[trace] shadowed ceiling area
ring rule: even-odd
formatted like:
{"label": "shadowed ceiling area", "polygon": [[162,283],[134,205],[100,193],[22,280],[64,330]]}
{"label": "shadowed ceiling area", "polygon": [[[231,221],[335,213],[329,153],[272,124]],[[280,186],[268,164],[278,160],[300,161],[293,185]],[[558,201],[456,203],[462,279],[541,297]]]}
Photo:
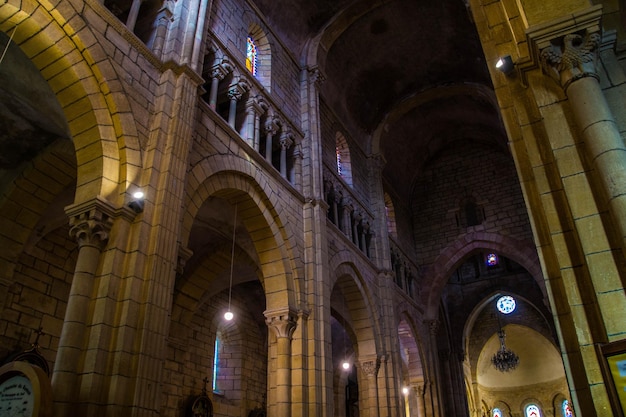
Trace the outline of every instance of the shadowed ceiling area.
{"label": "shadowed ceiling area", "polygon": [[65,117],[55,96],[39,71],[17,45],[10,41],[10,37],[0,31],[0,53],[4,53],[0,66],[0,131],[0,171],[17,167],[22,163],[31,159],[41,150],[59,138],[69,138]]}
{"label": "shadowed ceiling area", "polygon": [[[351,133],[351,138],[367,154],[381,153],[387,161],[384,172],[385,182],[394,184],[396,195],[409,197],[412,184],[422,168],[433,158],[456,141],[471,141],[481,145],[506,150],[506,136],[500,120],[490,77],[476,29],[467,6],[462,0],[422,1],[393,0],[327,1],[292,0],[288,1],[258,0],[257,4],[276,33],[303,63],[318,66],[325,78],[321,88],[321,96]],[[307,38],[315,39],[310,44],[306,43]]]}

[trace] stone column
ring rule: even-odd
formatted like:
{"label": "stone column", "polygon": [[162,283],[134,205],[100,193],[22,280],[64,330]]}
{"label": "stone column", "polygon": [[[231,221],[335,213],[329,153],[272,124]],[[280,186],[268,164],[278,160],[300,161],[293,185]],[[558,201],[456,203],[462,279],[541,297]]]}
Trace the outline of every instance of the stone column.
{"label": "stone column", "polygon": [[144,0],[133,0],[129,12],[126,22],[126,27],[127,25],[128,30],[133,31],[136,24],[136,23],[141,5],[143,1]]}
{"label": "stone column", "polygon": [[279,123],[278,119],[274,116],[270,116],[267,120],[264,127],[266,135],[265,158],[272,165],[272,155],[273,141],[273,137],[278,131],[279,127]]}
{"label": "stone column", "polygon": [[255,110],[253,125],[253,130],[252,147],[258,152],[260,152],[260,128],[261,130],[260,122],[262,113],[263,114],[268,110],[269,106],[262,97],[258,97],[255,103]]}
{"label": "stone column", "polygon": [[230,101],[228,119],[228,123],[232,128],[236,130],[236,126],[235,125],[236,121],[237,107],[238,101],[240,101],[244,94],[249,88],[248,84],[244,80],[240,80],[240,81],[236,83],[231,85],[228,92],[228,97]]}
{"label": "stone column", "polygon": [[228,63],[224,63],[216,65],[211,69],[211,85],[209,95],[209,107],[214,110],[216,109],[218,89],[219,87],[219,82],[225,78],[226,76],[232,69]]}
{"label": "stone column", "polygon": [[368,405],[361,415],[364,417],[378,417],[379,415],[378,399],[379,395],[378,391],[377,376],[380,364],[377,357],[374,359],[368,359],[360,362],[360,367],[367,379],[367,397],[359,403]]}
{"label": "stone column", "polygon": [[353,209],[353,205],[351,199],[347,198],[342,198],[343,211],[343,219],[342,230],[345,235],[349,237],[351,236],[351,228],[352,230],[351,221],[352,213]]}
{"label": "stone column", "polygon": [[612,217],[619,230],[622,241],[622,249],[626,253],[626,147],[599,83],[599,77],[597,69],[597,52],[600,40],[600,33],[587,31],[584,37],[578,34],[568,34],[563,37],[563,49],[550,45],[541,51],[542,62],[545,70],[555,78],[563,88],[568,98],[575,116],[575,120],[584,138],[585,150],[595,170],[599,173],[598,178],[602,184]]}
{"label": "stone column", "polygon": [[339,205],[340,205],[343,198],[343,191],[337,188],[334,188],[335,192],[334,193],[333,203],[331,208],[333,217],[333,221],[337,227],[340,227],[341,223],[339,219]]}
{"label": "stone column", "polygon": [[292,183],[298,191],[302,192],[302,162],[303,156],[302,145],[300,139],[296,143],[293,154],[293,176]]}
{"label": "stone column", "polygon": [[108,239],[113,220],[114,211],[104,200],[95,200],[82,205],[72,206],[66,210],[70,218],[70,235],[74,237],[78,243],[79,250],[62,328],[52,376],[52,386],[55,403],[55,417],[72,416],[74,405],[79,401],[78,380],[79,367],[85,341],[85,333],[91,300],[94,287],[94,277],[99,263],[101,251]]}
{"label": "stone column", "polygon": [[163,49],[167,35],[167,31],[169,26],[169,22],[171,21],[173,14],[170,8],[169,2],[165,2],[166,4],[159,12],[156,19],[156,27],[155,32],[153,37],[152,48],[153,53],[158,57],[162,59]]}
{"label": "stone column", "polygon": [[352,234],[352,241],[358,248],[359,242],[358,225],[362,219],[362,215],[359,211],[355,210],[353,213]]}
{"label": "stone column", "polygon": [[280,172],[283,177],[287,179],[287,151],[294,143],[293,139],[293,135],[287,127],[285,127],[281,135],[280,140],[281,153],[280,154]]}
{"label": "stone column", "polygon": [[425,323],[428,327],[429,331],[429,347],[428,351],[430,360],[428,361],[431,367],[430,372],[433,377],[429,377],[431,382],[429,386],[430,390],[432,413],[433,417],[440,417],[442,412],[439,405],[441,388],[440,387],[441,382],[440,379],[440,369],[437,344],[436,338],[439,326],[439,320],[432,320],[426,320]]}
{"label": "stone column", "polygon": [[259,131],[260,115],[264,112],[267,107],[263,108],[258,98],[254,97],[247,100],[245,104],[246,117],[240,133],[241,137],[253,148],[256,150],[258,149],[258,135]]}
{"label": "stone column", "polygon": [[273,410],[267,414],[288,417],[291,415],[291,397],[290,393],[291,385],[291,342],[292,336],[296,328],[297,318],[297,314],[288,309],[283,311],[266,311],[265,313],[267,326],[273,330],[276,338],[276,350],[277,354],[276,361],[276,395],[272,404]]}
{"label": "stone column", "polygon": [[364,221],[362,225],[362,230],[360,246],[362,251],[369,257],[369,255],[367,245],[367,238],[366,238],[370,228],[370,226],[369,222],[365,221]]}
{"label": "stone column", "polygon": [[423,383],[411,384],[411,386],[413,395],[415,399],[414,404],[415,404],[414,413],[412,412],[411,417],[426,417],[425,406],[425,397],[424,399],[425,391],[425,384]]}

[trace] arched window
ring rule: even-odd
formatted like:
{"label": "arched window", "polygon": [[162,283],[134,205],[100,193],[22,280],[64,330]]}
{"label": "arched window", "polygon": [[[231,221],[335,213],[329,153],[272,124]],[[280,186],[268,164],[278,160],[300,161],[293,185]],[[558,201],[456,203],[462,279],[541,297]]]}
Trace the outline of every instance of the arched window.
{"label": "arched window", "polygon": [[248,35],[247,40],[246,65],[246,68],[253,74],[251,75],[257,76],[257,65],[258,54],[257,47],[252,37]]}
{"label": "arched window", "polygon": [[391,198],[387,192],[384,193],[384,198],[387,226],[388,233],[396,238],[397,236],[396,219],[394,206]]}
{"label": "arched window", "polygon": [[338,173],[348,185],[352,186],[352,174],[350,153],[347,141],[345,137],[338,131],[336,134],[336,157],[337,171]]}
{"label": "arched window", "polygon": [[573,417],[574,415],[573,411],[570,404],[568,400],[564,400],[562,404],[562,407],[563,417]]}
{"label": "arched window", "polygon": [[256,23],[252,23],[248,29],[246,41],[246,66],[248,70],[261,84],[270,93],[272,85],[271,78],[272,56],[270,43],[265,31]]}
{"label": "arched window", "polygon": [[492,417],[503,417],[502,412],[499,408],[493,408],[492,413]]}
{"label": "arched window", "polygon": [[526,406],[525,412],[525,416],[528,417],[541,417],[541,414],[540,409],[537,405],[533,404],[530,404]]}
{"label": "arched window", "polygon": [[221,341],[222,337],[221,332],[218,331],[216,335],[214,347],[213,371],[212,388],[213,392],[220,392],[218,385],[218,377],[220,369],[220,354],[222,347],[221,348],[222,343]]}

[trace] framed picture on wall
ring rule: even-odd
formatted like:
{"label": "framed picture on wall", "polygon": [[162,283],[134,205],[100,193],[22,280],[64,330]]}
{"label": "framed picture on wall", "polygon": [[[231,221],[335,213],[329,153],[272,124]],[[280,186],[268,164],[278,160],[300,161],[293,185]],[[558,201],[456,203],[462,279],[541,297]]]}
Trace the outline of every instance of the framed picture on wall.
{"label": "framed picture on wall", "polygon": [[610,399],[613,410],[616,416],[621,417],[626,417],[626,340],[622,340],[602,345],[598,345],[598,350],[601,357],[603,376],[608,389]]}

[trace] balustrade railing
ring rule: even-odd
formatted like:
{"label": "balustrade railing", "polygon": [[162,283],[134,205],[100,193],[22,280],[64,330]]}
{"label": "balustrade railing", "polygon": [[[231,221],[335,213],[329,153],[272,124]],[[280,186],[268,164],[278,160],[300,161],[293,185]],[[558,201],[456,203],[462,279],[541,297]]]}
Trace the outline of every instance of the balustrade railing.
{"label": "balustrade railing", "polygon": [[328,207],[327,218],[368,257],[371,257],[371,247],[373,240],[373,232],[370,227],[373,223],[373,215],[362,205],[349,187],[340,178],[336,171],[325,165],[324,170],[324,197]]}
{"label": "balustrade railing", "polygon": [[419,296],[419,286],[417,281],[419,274],[419,266],[412,262],[406,254],[402,250],[398,244],[391,238],[389,239],[390,247],[390,257],[395,284],[413,299],[417,299]]}
{"label": "balustrade railing", "polygon": [[285,178],[294,186],[301,184],[301,160],[302,156],[301,145],[303,134],[292,123],[275,103],[271,96],[249,70],[237,62],[220,42],[214,37],[208,51],[202,76],[207,80],[205,87],[208,91],[203,97],[210,107],[218,113],[241,137],[249,146],[257,152]]}

